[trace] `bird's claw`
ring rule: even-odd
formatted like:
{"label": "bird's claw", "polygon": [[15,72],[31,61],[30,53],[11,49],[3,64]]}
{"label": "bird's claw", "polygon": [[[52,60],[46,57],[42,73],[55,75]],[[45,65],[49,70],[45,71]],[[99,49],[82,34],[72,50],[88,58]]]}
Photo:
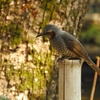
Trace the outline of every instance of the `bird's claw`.
{"label": "bird's claw", "polygon": [[65,59],[72,60],[79,60],[79,58],[66,56],[63,56],[59,58],[58,57],[57,62],[62,61]]}
{"label": "bird's claw", "polygon": [[67,56],[63,56],[59,58],[58,57],[57,62],[62,61],[65,59],[69,59],[72,58]]}

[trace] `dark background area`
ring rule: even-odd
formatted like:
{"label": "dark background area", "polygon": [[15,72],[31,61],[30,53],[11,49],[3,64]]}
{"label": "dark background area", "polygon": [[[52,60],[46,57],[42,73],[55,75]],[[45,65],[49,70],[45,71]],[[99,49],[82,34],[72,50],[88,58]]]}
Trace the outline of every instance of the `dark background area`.
{"label": "dark background area", "polygon": [[[91,0],[90,6],[89,10],[86,15],[85,18],[82,30],[80,33],[81,33],[80,36],[80,38],[79,38],[82,43],[86,49],[91,59],[96,63],[97,61],[96,56],[100,56],[100,0]],[[82,71],[82,100],[89,100],[90,98],[92,87],[94,76],[94,70],[84,62],[83,64]],[[100,100],[100,76],[98,76],[97,85],[96,83],[96,88],[94,96],[94,100]]]}
{"label": "dark background area", "polygon": [[[92,70],[92,68],[85,63],[84,62],[82,69],[82,100],[89,100],[90,99],[90,95],[91,93],[92,87],[94,76],[94,70]],[[95,92],[94,99],[95,100],[100,100],[100,76],[98,76],[98,78]]]}

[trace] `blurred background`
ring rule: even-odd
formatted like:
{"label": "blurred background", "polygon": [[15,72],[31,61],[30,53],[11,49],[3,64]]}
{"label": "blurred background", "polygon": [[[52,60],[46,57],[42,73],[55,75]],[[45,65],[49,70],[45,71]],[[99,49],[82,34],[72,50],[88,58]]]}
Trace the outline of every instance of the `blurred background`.
{"label": "blurred background", "polygon": [[[100,0],[91,0],[90,5],[90,7],[87,13],[86,13],[84,22],[83,22],[84,24],[82,28],[82,30],[80,34],[80,39],[92,59],[96,64],[97,61],[96,56],[100,56],[100,26],[99,28],[100,24]],[[89,100],[91,92],[91,89],[93,82],[94,73],[92,69],[85,63],[82,65],[86,67],[83,67],[82,82],[82,87],[83,91],[82,94],[83,100]],[[100,98],[100,77],[98,77],[97,85],[96,88],[95,95],[93,100],[99,100]]]}
{"label": "blurred background", "polygon": [[[36,39],[36,35],[40,33],[42,28],[47,24],[50,23],[54,24],[76,36],[81,42],[84,46],[89,54],[89,55],[94,62],[97,63],[97,56],[100,56],[100,0],[87,0],[83,1],[77,0],[41,0],[0,0],[0,94],[4,99],[6,95],[10,100],[58,100],[58,68],[54,64],[58,56],[54,50],[52,48],[47,38],[42,38]],[[92,88],[93,81],[94,75],[94,71],[85,63],[84,62],[82,69],[82,100],[89,100]],[[94,99],[92,100],[100,100],[100,77],[98,77],[96,89]]]}

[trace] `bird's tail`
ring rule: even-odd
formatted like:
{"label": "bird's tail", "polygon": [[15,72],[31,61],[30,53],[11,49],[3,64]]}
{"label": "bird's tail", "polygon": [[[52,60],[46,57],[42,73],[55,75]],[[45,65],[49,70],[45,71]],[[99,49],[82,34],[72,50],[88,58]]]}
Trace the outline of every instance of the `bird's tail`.
{"label": "bird's tail", "polygon": [[100,70],[93,61],[89,58],[88,57],[88,61],[86,58],[85,62],[90,66],[100,75]]}

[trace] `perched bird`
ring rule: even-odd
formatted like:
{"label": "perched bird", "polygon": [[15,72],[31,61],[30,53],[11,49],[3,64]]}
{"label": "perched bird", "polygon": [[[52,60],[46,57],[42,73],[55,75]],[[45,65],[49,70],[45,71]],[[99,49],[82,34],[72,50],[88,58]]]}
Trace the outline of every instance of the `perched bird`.
{"label": "perched bird", "polygon": [[72,35],[67,32],[66,32],[62,30],[56,26],[51,24],[47,24],[49,25],[46,25],[42,31],[43,32],[39,34],[35,37],[43,36],[47,36],[45,37],[49,38],[51,46],[61,55],[69,58],[78,58],[83,60],[90,66],[100,75],[100,70],[96,65],[90,58],[88,55],[88,54],[80,42]]}

